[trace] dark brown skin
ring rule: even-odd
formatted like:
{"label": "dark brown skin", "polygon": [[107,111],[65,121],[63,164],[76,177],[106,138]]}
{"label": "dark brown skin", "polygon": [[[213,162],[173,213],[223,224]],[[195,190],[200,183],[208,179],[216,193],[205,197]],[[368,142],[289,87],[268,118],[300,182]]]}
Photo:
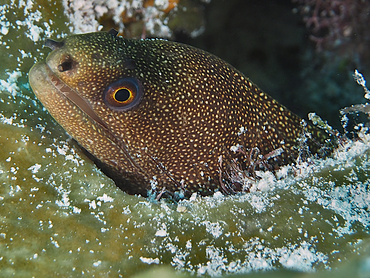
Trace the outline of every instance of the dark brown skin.
{"label": "dark brown skin", "polygon": [[[225,191],[225,183],[231,192],[244,190],[227,179],[230,161],[235,157],[237,164],[250,170],[261,169],[274,170],[281,166],[295,161],[300,153],[297,139],[302,137],[303,130],[312,134],[305,145],[315,155],[328,137],[309,125],[303,128],[301,119],[260,90],[241,73],[225,62],[213,55],[190,46],[162,40],[130,40],[119,37],[112,31],[69,36],[62,42],[48,41],[47,45],[53,49],[45,62],[38,63],[30,70],[29,77],[31,86],[38,98],[62,127],[94,156],[99,165],[113,178],[121,189],[131,194],[147,195],[150,190],[172,192],[184,191],[186,196],[193,192],[208,195],[219,189]],[[241,144],[240,152],[234,152],[229,148]]]}

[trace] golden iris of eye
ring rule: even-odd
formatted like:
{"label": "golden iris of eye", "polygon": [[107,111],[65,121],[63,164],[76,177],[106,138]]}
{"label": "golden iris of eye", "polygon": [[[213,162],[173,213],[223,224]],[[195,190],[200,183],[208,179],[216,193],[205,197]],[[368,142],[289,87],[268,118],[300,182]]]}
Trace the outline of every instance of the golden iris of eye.
{"label": "golden iris of eye", "polygon": [[131,109],[139,104],[142,98],[143,94],[143,88],[139,80],[135,78],[131,77],[126,77],[128,78],[123,78],[116,81],[108,85],[103,95],[104,101],[109,108],[116,110],[125,111]]}

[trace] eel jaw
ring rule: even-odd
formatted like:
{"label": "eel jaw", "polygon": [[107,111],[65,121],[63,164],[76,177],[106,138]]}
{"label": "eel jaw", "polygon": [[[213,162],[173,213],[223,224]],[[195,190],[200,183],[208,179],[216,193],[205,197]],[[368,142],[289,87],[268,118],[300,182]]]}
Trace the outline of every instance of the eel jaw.
{"label": "eel jaw", "polygon": [[48,105],[49,101],[47,99],[51,97],[50,90],[55,95],[59,95],[63,96],[70,101],[80,109],[96,123],[108,131],[108,128],[104,121],[98,116],[90,105],[85,99],[80,96],[71,88],[57,77],[46,63],[42,62],[39,62],[32,67],[29,73],[29,83],[35,94],[38,98],[50,112]]}
{"label": "eel jaw", "polygon": [[108,130],[108,127],[95,112],[85,99],[84,99],[79,95],[71,88],[62,81],[56,76],[55,75],[47,64],[45,64],[45,68],[47,76],[50,82],[61,95],[63,95],[77,106],[87,115],[93,120],[104,128]]}
{"label": "eel jaw", "polygon": [[53,72],[47,63],[43,62],[39,62],[32,67],[29,73],[29,83],[34,92],[37,97],[52,116],[71,136],[75,138],[77,142],[100,160],[116,168],[118,164],[112,160],[104,160],[93,152],[95,145],[88,147],[82,143],[87,138],[80,132],[76,131],[76,125],[81,131],[81,127],[87,124],[84,120],[71,116],[69,111],[60,111],[60,103],[67,100],[70,110],[74,106],[83,112],[83,116],[90,121],[91,130],[94,134],[93,137],[99,137],[114,148],[121,152],[126,159],[136,171],[140,172],[142,176],[146,176],[146,172],[135,160],[125,143],[114,135],[106,124],[95,112],[88,102],[80,96],[70,87],[58,78]]}

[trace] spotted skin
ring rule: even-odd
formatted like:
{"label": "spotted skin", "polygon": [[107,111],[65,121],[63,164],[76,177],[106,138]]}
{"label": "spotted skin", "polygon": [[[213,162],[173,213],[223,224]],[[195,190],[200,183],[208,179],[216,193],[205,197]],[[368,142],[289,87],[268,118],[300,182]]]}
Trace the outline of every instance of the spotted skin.
{"label": "spotted skin", "polygon": [[[240,72],[214,55],[190,46],[163,40],[128,40],[107,31],[87,34],[70,36],[62,42],[49,42],[49,46],[54,49],[45,62],[37,63],[29,73],[30,84],[38,98],[62,127],[96,158],[97,162],[116,182],[121,189],[129,193],[147,195],[149,190],[174,192],[184,190],[186,195],[197,192],[205,196],[219,189],[224,182],[222,172],[227,170],[227,163],[220,164],[220,156],[225,161],[236,158],[242,163],[244,159],[230,151],[231,146],[242,145],[245,152],[257,149],[257,157],[265,156],[270,169],[292,162],[298,157],[298,139],[302,134],[302,120],[259,89]],[[125,77],[133,77],[142,87],[142,97],[139,103],[125,112],[107,106],[103,98],[104,90],[114,82]],[[316,153],[327,137],[312,127],[308,126],[313,138],[307,141],[312,153]],[[268,154],[279,149],[284,152],[268,160]],[[81,100],[85,105],[77,105]]]}

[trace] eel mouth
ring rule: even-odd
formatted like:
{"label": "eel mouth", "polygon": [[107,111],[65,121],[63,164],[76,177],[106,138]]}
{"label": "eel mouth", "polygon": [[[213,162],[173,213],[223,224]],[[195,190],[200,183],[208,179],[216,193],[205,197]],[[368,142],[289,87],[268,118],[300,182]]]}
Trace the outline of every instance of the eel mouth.
{"label": "eel mouth", "polygon": [[41,86],[44,85],[49,88],[52,84],[52,88],[59,94],[63,96],[73,103],[78,107],[88,116],[95,122],[104,128],[108,129],[107,125],[102,120],[95,112],[89,103],[83,98],[74,90],[57,77],[50,68],[47,63],[38,63],[31,68],[29,75],[29,82],[35,93],[42,102],[42,94],[43,94]]}
{"label": "eel mouth", "polygon": [[51,83],[59,93],[63,95],[68,99],[74,103],[76,105],[86,114],[97,123],[107,129],[106,125],[87,102],[87,101],[77,94],[77,92],[75,91],[67,85],[57,77],[55,75],[47,64],[45,64],[45,69],[48,77]]}
{"label": "eel mouth", "polygon": [[[46,62],[39,62],[32,67],[29,73],[29,83],[35,94],[44,106],[59,124],[69,133],[74,137],[81,137],[81,134],[76,134],[73,127],[63,115],[63,113],[68,113],[68,111],[61,112],[59,108],[59,104],[62,98],[66,99],[73,105],[79,108],[87,117],[91,119],[92,123],[95,123],[101,127],[105,137],[109,142],[114,143],[124,156],[131,164],[135,168],[146,177],[145,171],[139,166],[131,155],[127,147],[123,141],[118,139],[111,131],[107,125],[95,112],[89,103],[74,90],[57,77]],[[116,167],[116,163],[109,162],[111,166]],[[79,142],[83,147],[87,148],[83,143]],[[97,158],[103,161],[101,157]],[[93,129],[97,132],[96,128]],[[80,141],[76,138],[77,141]]]}

